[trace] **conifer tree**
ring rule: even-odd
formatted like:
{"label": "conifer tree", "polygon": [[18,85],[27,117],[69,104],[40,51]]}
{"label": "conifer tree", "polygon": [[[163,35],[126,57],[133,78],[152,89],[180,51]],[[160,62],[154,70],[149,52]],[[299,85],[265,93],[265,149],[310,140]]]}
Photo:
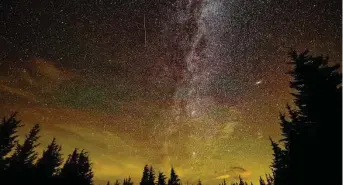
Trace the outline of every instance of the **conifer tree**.
{"label": "conifer tree", "polygon": [[143,171],[142,179],[141,180],[140,185],[149,185],[149,173],[150,171],[148,165],[145,165]]}
{"label": "conifer tree", "polygon": [[110,182],[108,180],[106,185],[110,185]]}
{"label": "conifer tree", "polygon": [[245,185],[245,184],[242,178],[241,177],[240,175],[239,178],[239,185]]}
{"label": "conifer tree", "polygon": [[[281,149],[279,145],[276,143],[270,138],[271,143],[273,151],[273,154],[274,158],[271,167],[274,175],[275,183],[275,184],[280,185],[286,185],[289,178],[288,167],[287,160],[284,160],[288,157],[285,150]],[[271,184],[270,180],[266,174],[266,176],[268,184]]]}
{"label": "conifer tree", "polygon": [[166,178],[164,174],[162,173],[164,172],[159,172],[158,177],[157,185],[166,185]]}
{"label": "conifer tree", "polygon": [[34,162],[37,157],[37,153],[33,150],[40,144],[35,143],[37,142],[39,137],[38,134],[40,130],[39,126],[37,123],[29,132],[28,136],[27,134],[23,144],[17,144],[15,152],[12,156],[11,159],[11,167],[29,168],[33,167]]}
{"label": "conifer tree", "polygon": [[18,128],[21,127],[20,122],[19,120],[16,120],[15,115],[16,117],[17,113],[14,113],[7,119],[4,117],[1,124],[0,125],[0,160],[4,160],[5,156],[12,150],[15,145],[18,136],[16,135],[17,131]]}
{"label": "conifer tree", "polygon": [[[288,106],[289,119],[286,119],[284,115],[280,115],[282,136],[285,137],[280,141],[284,144],[286,157],[283,160],[284,166],[277,166],[278,162],[274,161],[273,166],[275,173],[274,181],[275,185],[290,184],[294,185],[313,184],[332,184],[342,180],[333,178],[328,179],[323,177],[332,176],[339,178],[340,174],[333,175],[325,169],[331,169],[340,168],[340,164],[342,152],[340,149],[335,152],[326,152],[332,150],[331,145],[338,146],[342,146],[341,134],[342,122],[342,102],[341,73],[338,71],[339,65],[328,66],[328,57],[308,55],[308,51],[298,54],[294,51],[290,51],[291,62],[289,63],[294,67],[290,73],[292,80],[289,86],[294,90],[293,95],[296,108],[292,109]],[[284,182],[287,178],[288,182]]]}
{"label": "conifer tree", "polygon": [[61,171],[60,177],[63,183],[66,184],[92,185],[93,183],[93,174],[90,162],[89,163],[88,153],[82,150],[80,154],[76,148],[70,156],[69,154],[69,156]]}
{"label": "conifer tree", "polygon": [[119,181],[117,179],[116,182],[115,181],[114,185],[120,185]]}
{"label": "conifer tree", "polygon": [[20,121],[14,117],[18,114],[14,113],[7,119],[4,117],[1,124],[0,125],[0,177],[1,179],[5,179],[6,174],[5,174],[8,167],[9,163],[8,157],[6,157],[12,150],[17,142],[18,142],[16,132],[17,134],[17,129],[23,125],[20,125]]}
{"label": "conifer tree", "polygon": [[168,185],[180,185],[180,178],[179,180],[178,176],[175,171],[174,168],[171,168],[171,170],[170,177],[168,181]]}
{"label": "conifer tree", "polygon": [[89,160],[89,157],[88,153],[83,150],[82,150],[80,154],[79,155],[78,166],[78,170],[79,174],[82,178],[81,177],[82,184],[87,185],[92,185],[93,183],[93,178],[94,174],[93,173],[91,164]]}
{"label": "conifer tree", "polygon": [[150,166],[149,172],[148,185],[155,185],[155,173],[152,166]]}
{"label": "conifer tree", "polygon": [[41,181],[43,181],[39,183],[44,184],[51,184],[53,176],[57,174],[60,166],[62,163],[61,145],[56,144],[56,140],[54,137],[51,143],[50,143],[45,151],[43,151],[42,157],[37,161],[36,168],[36,174],[40,180]]}
{"label": "conifer tree", "polygon": [[78,183],[77,178],[78,174],[77,173],[77,165],[79,157],[78,149],[74,149],[74,151],[68,157],[61,170],[61,172],[59,175],[60,183],[70,185]]}
{"label": "conifer tree", "polygon": [[14,153],[11,157],[10,160],[9,172],[11,176],[15,176],[18,178],[14,179],[13,179],[16,183],[28,181],[32,181],[34,176],[34,162],[37,158],[37,154],[34,149],[38,146],[37,141],[39,137],[38,134],[40,130],[40,128],[38,124],[37,124],[33,126],[33,127],[26,136],[25,140],[23,144],[18,144]]}

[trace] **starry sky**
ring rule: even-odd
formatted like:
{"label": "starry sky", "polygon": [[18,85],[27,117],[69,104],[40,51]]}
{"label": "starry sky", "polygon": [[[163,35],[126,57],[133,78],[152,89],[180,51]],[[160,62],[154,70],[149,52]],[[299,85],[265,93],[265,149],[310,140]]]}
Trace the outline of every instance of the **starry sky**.
{"label": "starry sky", "polygon": [[269,166],[272,158],[269,136],[279,140],[278,112],[284,112],[286,104],[292,102],[288,85],[289,77],[285,74],[289,69],[287,54],[290,47],[301,51],[308,47],[314,54],[329,55],[331,62],[341,63],[341,1],[308,0],[294,1],[270,0],[247,1],[241,0],[98,0],[74,0],[48,1],[32,0],[8,1],[1,2],[0,67],[0,109],[4,117],[15,111],[19,112],[19,118],[27,125],[19,131],[23,135],[35,122],[42,126],[40,151],[55,137],[62,146],[65,158],[75,147],[85,149],[90,153],[96,182],[102,183],[130,176],[138,184],[144,164],[154,165],[155,169],[169,173],[171,165],[175,168],[183,182],[195,183],[199,178],[206,184],[218,184],[223,178],[233,182],[240,176],[249,181],[257,182],[259,176],[270,172]]}

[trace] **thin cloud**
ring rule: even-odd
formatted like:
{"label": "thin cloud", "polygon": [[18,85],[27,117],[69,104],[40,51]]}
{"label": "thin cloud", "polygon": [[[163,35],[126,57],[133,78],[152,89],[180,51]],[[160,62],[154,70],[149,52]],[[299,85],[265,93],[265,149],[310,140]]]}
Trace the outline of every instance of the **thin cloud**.
{"label": "thin cloud", "polygon": [[19,88],[16,88],[10,87],[6,85],[0,84],[0,91],[5,92],[19,96],[32,101],[36,101],[37,100],[34,94],[30,92],[23,90]]}
{"label": "thin cloud", "polygon": [[246,179],[250,177],[252,173],[252,172],[242,167],[236,166],[233,167],[232,166],[227,174],[226,174],[215,177],[214,179],[239,179],[239,177],[244,178],[242,179]]}

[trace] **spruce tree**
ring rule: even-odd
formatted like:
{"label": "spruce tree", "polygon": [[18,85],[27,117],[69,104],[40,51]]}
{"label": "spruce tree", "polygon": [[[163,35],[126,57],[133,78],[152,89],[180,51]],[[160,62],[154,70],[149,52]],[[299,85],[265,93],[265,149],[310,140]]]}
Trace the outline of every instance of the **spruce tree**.
{"label": "spruce tree", "polygon": [[148,165],[145,165],[143,171],[142,179],[141,180],[140,185],[150,185],[149,182],[149,173],[150,171]]}
{"label": "spruce tree", "polygon": [[4,117],[1,124],[0,125],[0,160],[4,160],[5,156],[8,155],[15,145],[18,136],[16,135],[17,131],[17,129],[21,126],[19,120],[16,120],[15,115],[16,117],[17,113],[14,113],[7,119]]}
{"label": "spruce tree", "polygon": [[148,185],[155,185],[155,173],[152,166],[150,166],[149,172]]}
{"label": "spruce tree", "polygon": [[93,179],[94,173],[93,173],[91,164],[89,160],[89,156],[88,153],[83,150],[82,150],[80,154],[79,155],[78,166],[78,170],[79,174],[82,178],[81,179],[82,184],[87,185],[92,185],[93,183]]}
{"label": "spruce tree", "polygon": [[164,174],[162,173],[164,172],[159,172],[158,177],[157,185],[166,185],[166,178]]}
{"label": "spruce tree", "polygon": [[92,185],[93,183],[93,174],[90,162],[88,157],[88,153],[82,150],[80,154],[76,148],[70,156],[69,154],[69,156],[63,167],[61,171],[60,178],[63,184],[67,184],[73,185],[71,184],[86,185]]}
{"label": "spruce tree", "polygon": [[53,176],[57,174],[59,172],[59,168],[63,161],[61,151],[61,146],[57,144],[56,145],[56,140],[54,137],[51,143],[50,143],[45,151],[43,151],[42,157],[38,159],[36,166],[36,174],[40,180],[39,184],[51,184],[53,180]]}
{"label": "spruce tree", "polygon": [[8,157],[6,157],[12,150],[17,142],[18,142],[16,132],[17,134],[17,129],[23,125],[20,125],[20,121],[15,118],[17,114],[15,113],[14,113],[7,119],[4,117],[1,124],[0,125],[0,178],[3,179],[5,178],[6,174],[5,174],[8,167],[9,163]]}
{"label": "spruce tree", "polygon": [[18,144],[14,153],[11,157],[10,159],[9,170],[8,170],[11,176],[14,176],[18,178],[12,179],[17,183],[31,181],[33,180],[34,174],[34,161],[36,160],[37,156],[35,149],[39,144],[37,144],[37,141],[39,137],[38,134],[40,130],[40,128],[38,124],[37,124],[33,126],[33,127],[26,136],[25,140],[23,144]]}
{"label": "spruce tree", "polygon": [[[342,102],[341,73],[337,70],[340,68],[338,64],[332,66],[328,65],[328,57],[308,55],[308,51],[298,54],[294,51],[290,51],[290,55],[293,68],[290,74],[292,78],[290,86],[294,91],[293,93],[295,108],[287,107],[290,119],[286,119],[284,115],[280,116],[283,139],[280,141],[284,144],[286,157],[284,161],[286,165],[286,171],[283,166],[278,166],[274,160],[274,181],[275,185],[280,185],[281,181],[280,178],[289,179],[285,183],[294,185],[313,184],[331,184],[341,182],[340,178],[324,178],[328,176],[335,177],[339,177],[341,174],[333,174],[326,169],[332,169],[341,168],[340,164],[342,151],[337,149],[335,152],[327,152],[332,150],[331,145],[336,146],[342,146],[341,134],[342,124]],[[281,170],[283,175],[278,174]]]}
{"label": "spruce tree", "polygon": [[178,176],[175,171],[174,168],[171,168],[171,170],[170,177],[168,181],[168,185],[180,185],[180,178],[179,180]]}
{"label": "spruce tree", "polygon": [[[284,185],[288,184],[289,177],[289,173],[288,166],[286,158],[288,157],[286,151],[280,148],[281,147],[270,138],[271,143],[273,151],[273,156],[274,158],[271,167],[274,175],[275,183],[277,185]],[[267,175],[266,174],[267,180],[268,181],[270,181]],[[272,182],[268,182],[269,185]]]}

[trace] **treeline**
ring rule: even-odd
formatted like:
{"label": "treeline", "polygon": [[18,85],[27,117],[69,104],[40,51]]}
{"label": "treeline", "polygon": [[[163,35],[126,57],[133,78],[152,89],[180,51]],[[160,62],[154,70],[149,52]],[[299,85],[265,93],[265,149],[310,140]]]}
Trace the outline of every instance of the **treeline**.
{"label": "treeline", "polygon": [[[292,69],[289,73],[292,78],[290,85],[294,99],[293,107],[287,105],[287,114],[280,113],[280,121],[282,138],[278,143],[270,138],[274,158],[271,165],[272,173],[264,178],[260,177],[259,185],[306,185],[341,184],[342,150],[342,78],[339,65],[328,65],[328,57],[308,55],[308,51],[298,54],[294,50],[290,54]],[[88,153],[83,150],[76,149],[69,155],[64,163],[60,147],[54,138],[39,157],[36,149],[40,130],[39,125],[35,125],[26,136],[23,143],[19,144],[17,133],[18,128],[22,126],[13,113],[8,119],[4,118],[0,126],[0,174],[1,184],[12,185],[32,184],[41,185],[93,185],[93,175],[92,166],[89,160]],[[172,167],[168,181],[164,173],[160,171],[157,176],[152,166],[144,166],[140,185],[182,185],[181,181]],[[118,180],[113,183],[108,182],[107,185],[134,185],[129,176],[121,184]],[[231,185],[251,185],[240,177],[238,182]],[[225,179],[220,185],[227,185]],[[200,179],[196,185],[202,185]]]}
{"label": "treeline", "polygon": [[88,153],[83,150],[80,151],[76,149],[69,155],[62,167],[63,160],[61,152],[61,146],[56,143],[55,137],[39,157],[36,148],[39,144],[38,143],[40,128],[38,124],[34,125],[33,127],[26,136],[24,141],[21,145],[18,140],[17,129],[23,125],[15,118],[16,114],[14,114],[7,119],[5,117],[0,125],[0,174],[1,184],[9,185],[30,184],[45,185],[50,184],[52,185],[57,184],[76,185],[74,184],[87,185],[93,184],[93,174],[88,155]]}

